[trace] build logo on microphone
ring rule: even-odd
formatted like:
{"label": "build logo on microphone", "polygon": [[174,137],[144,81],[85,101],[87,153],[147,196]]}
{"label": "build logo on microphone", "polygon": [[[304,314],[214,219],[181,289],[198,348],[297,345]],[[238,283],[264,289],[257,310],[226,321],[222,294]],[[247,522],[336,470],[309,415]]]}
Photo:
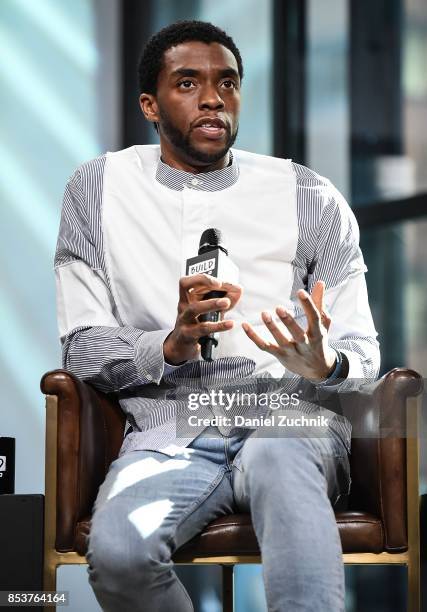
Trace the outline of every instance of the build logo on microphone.
{"label": "build logo on microphone", "polygon": [[200,261],[189,266],[189,275],[199,274],[200,273],[211,274],[215,268],[216,264],[216,258],[211,258],[211,259]]}
{"label": "build logo on microphone", "polygon": [[216,249],[215,250],[204,253],[191,258],[186,260],[186,274],[191,275],[203,273],[217,277],[218,275],[219,251],[220,250]]}

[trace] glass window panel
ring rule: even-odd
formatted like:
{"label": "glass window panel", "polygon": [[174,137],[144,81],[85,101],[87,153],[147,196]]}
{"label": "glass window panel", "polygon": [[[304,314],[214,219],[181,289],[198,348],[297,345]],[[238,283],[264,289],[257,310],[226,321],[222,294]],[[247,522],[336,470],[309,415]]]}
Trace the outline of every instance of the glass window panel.
{"label": "glass window panel", "polygon": [[307,165],[324,176],[328,177],[347,198],[349,197],[349,113],[348,68],[347,56],[348,50],[348,4],[339,0],[325,0],[321,3],[315,0],[307,0],[307,55],[306,78],[306,135]]}
{"label": "glass window panel", "polygon": [[418,192],[427,192],[427,74],[426,70],[427,56],[427,3],[423,0],[406,0],[403,28],[404,35],[403,40],[403,85],[404,107],[403,113],[404,127],[404,140],[406,153],[413,164],[413,189]]}
{"label": "glass window panel", "polygon": [[[427,217],[387,224],[387,215],[396,200],[427,192],[427,5],[426,0],[393,0],[374,3],[364,0],[347,3],[331,0],[320,3],[310,0],[307,4],[307,55],[306,78],[307,95],[306,124],[307,164],[333,181],[347,197],[354,208],[368,207],[361,233],[361,245],[368,269],[367,280],[370,302],[380,342],[382,358],[382,373],[396,366],[407,366],[427,376],[427,301],[425,288],[427,283],[427,246],[426,241]],[[348,567],[346,571],[348,609],[381,612],[404,609],[406,572],[396,572],[396,568],[369,568],[369,573],[361,568]],[[427,493],[427,415],[423,410],[421,437],[421,494]],[[384,203],[384,224],[369,227],[369,205]],[[405,217],[404,202],[399,204]]]}
{"label": "glass window panel", "polygon": [[[63,193],[67,179],[81,163],[102,153],[106,147],[114,148],[118,142],[106,136],[105,125],[118,127],[118,118],[108,99],[99,94],[98,84],[105,74],[100,75],[100,47],[108,42],[111,56],[117,51],[109,35],[117,28],[117,17],[112,0],[103,4],[103,30],[98,29],[97,0],[76,0],[71,3],[42,0],[36,3],[23,0],[4,0],[0,5],[0,35],[3,60],[0,75],[2,98],[0,161],[0,178],[2,193],[2,212],[0,256],[5,263],[0,290],[0,316],[4,323],[0,346],[1,384],[4,410],[1,416],[1,435],[17,436],[16,493],[38,493],[44,490],[44,413],[39,384],[42,373],[60,366],[60,347],[56,322],[53,266],[53,260]],[[112,89],[119,89],[116,68],[109,63],[108,80]],[[27,464],[29,456],[37,458],[30,471]]]}

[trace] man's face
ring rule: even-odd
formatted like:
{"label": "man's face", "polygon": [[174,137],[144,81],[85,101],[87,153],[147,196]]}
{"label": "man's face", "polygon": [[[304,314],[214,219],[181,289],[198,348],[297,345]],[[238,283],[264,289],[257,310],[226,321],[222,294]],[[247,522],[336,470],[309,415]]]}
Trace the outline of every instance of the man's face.
{"label": "man's face", "polygon": [[166,149],[169,154],[195,166],[202,166],[212,164],[222,159],[236,139],[240,106],[240,82],[237,63],[233,53],[219,43],[186,42],[171,48],[165,52],[162,69],[159,75],[157,91],[153,107],[157,112],[157,119],[162,147],[162,152]]}

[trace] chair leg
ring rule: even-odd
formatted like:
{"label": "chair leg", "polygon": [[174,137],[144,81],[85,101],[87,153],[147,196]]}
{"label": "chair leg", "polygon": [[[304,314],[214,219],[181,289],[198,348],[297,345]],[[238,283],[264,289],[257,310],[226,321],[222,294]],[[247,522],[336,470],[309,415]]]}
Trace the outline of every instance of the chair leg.
{"label": "chair leg", "polygon": [[421,413],[421,398],[408,398],[407,415],[407,500],[408,544],[408,593],[407,612],[420,612],[421,608],[421,595],[420,590],[421,586],[420,573],[421,575],[420,542],[420,510],[419,477],[420,464],[419,449],[420,415]]}
{"label": "chair leg", "polygon": [[420,590],[421,586],[420,577],[420,561],[417,554],[411,556],[411,551],[409,551],[408,576],[408,589],[407,612],[421,612],[421,594]]}
{"label": "chair leg", "polygon": [[[45,555],[44,565],[43,588],[46,591],[56,591],[57,581],[57,566],[54,560],[47,555]],[[44,607],[44,612],[56,612],[56,605],[54,606],[48,606]]]}
{"label": "chair leg", "polygon": [[222,582],[223,604],[223,612],[233,612],[234,606],[234,565],[222,565]]}

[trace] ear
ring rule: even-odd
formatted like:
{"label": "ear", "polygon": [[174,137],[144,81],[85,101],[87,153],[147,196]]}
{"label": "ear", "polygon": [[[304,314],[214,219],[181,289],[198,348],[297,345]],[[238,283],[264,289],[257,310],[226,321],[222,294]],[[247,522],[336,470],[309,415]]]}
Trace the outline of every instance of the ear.
{"label": "ear", "polygon": [[151,94],[146,94],[144,93],[139,96],[139,101],[141,109],[146,119],[151,122],[158,123],[159,119],[158,108],[155,96]]}

